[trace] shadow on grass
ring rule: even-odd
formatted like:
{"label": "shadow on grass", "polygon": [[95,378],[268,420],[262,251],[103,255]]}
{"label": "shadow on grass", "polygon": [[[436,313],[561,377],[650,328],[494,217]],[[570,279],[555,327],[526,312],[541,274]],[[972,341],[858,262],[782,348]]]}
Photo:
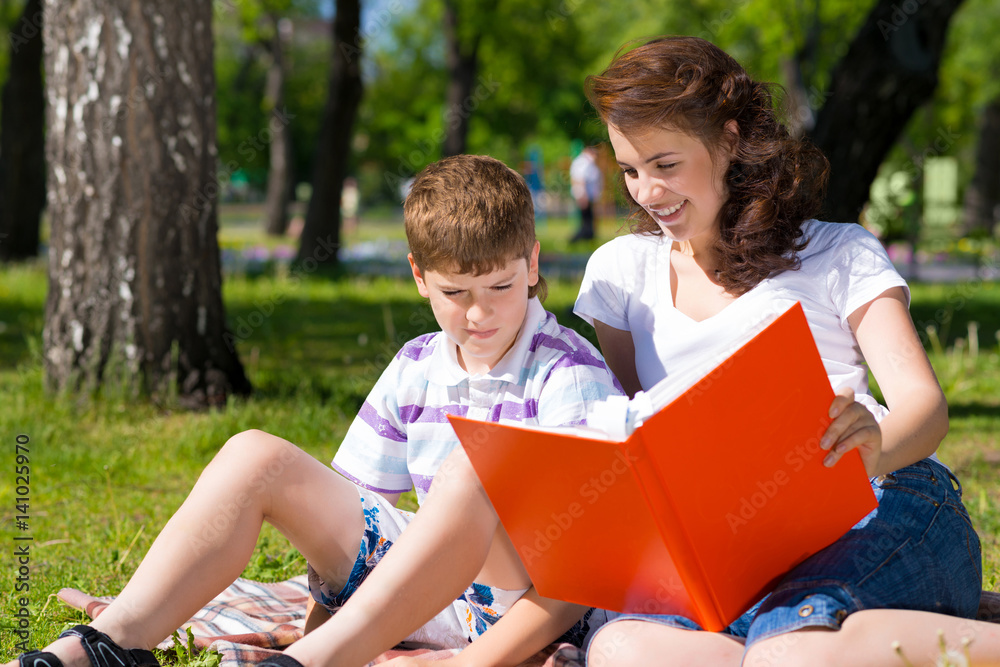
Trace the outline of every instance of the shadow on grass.
{"label": "shadow on grass", "polygon": [[982,417],[1000,420],[1000,407],[995,403],[991,404],[979,402],[973,402],[969,403],[949,404],[949,419],[960,419]]}
{"label": "shadow on grass", "polygon": [[0,367],[9,369],[32,360],[32,349],[41,344],[41,333],[43,325],[43,307],[19,301],[7,301],[0,298]]}
{"label": "shadow on grass", "polygon": [[934,326],[942,344],[946,347],[952,346],[956,339],[967,337],[970,321],[978,324],[978,341],[980,349],[996,348],[998,342],[996,335],[1000,327],[1000,282],[973,282],[945,285],[912,285],[913,300],[910,309],[916,328],[927,345],[927,326]]}
{"label": "shadow on grass", "polygon": [[234,343],[253,385],[255,398],[297,398],[339,403],[346,410],[356,410],[391,360],[406,341],[438,328],[429,307],[420,298],[409,281],[368,280],[344,277],[335,280],[311,279],[285,294],[282,287],[271,282],[245,280],[226,296],[227,319]]}

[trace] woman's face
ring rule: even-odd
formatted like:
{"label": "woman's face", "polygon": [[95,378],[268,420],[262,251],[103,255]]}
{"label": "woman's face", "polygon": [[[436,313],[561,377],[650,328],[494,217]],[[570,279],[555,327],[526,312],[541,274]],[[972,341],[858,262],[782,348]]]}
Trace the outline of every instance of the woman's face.
{"label": "woman's face", "polygon": [[644,208],[668,238],[678,241],[713,242],[718,235],[720,210],[728,195],[724,182],[724,176],[729,166],[729,155],[720,155],[713,161],[711,153],[699,139],[685,133],[668,129],[654,128],[636,133],[624,134],[610,125],[608,130],[617,161],[623,171],[625,183],[633,199]]}

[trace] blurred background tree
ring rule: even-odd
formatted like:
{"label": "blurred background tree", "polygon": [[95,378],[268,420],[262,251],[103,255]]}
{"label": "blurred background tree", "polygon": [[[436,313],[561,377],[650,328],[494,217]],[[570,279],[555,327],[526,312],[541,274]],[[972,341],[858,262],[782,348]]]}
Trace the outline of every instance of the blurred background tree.
{"label": "blurred background tree", "polygon": [[337,265],[341,231],[341,194],[349,166],[351,138],[363,89],[361,71],[363,44],[360,32],[361,11],[360,0],[336,0],[335,13],[332,23],[332,43],[328,89],[316,146],[316,154],[312,172],[311,193],[301,234],[297,262],[308,269],[308,261],[327,266]]}
{"label": "blurred background tree", "polygon": [[[215,138],[219,200],[226,203],[247,202],[257,228],[277,237],[299,238],[298,263],[336,264],[341,238],[341,190],[347,177],[356,182],[363,207],[396,219],[406,182],[429,162],[458,151],[490,154],[531,175],[554,203],[568,200],[567,170],[573,146],[603,142],[607,136],[583,97],[583,78],[601,70],[621,46],[661,34],[692,34],[714,41],[747,67],[754,77],[785,86],[779,102],[792,133],[811,136],[830,157],[833,167],[827,219],[863,222],[888,244],[895,240],[952,242],[967,235],[995,239],[1000,186],[1000,56],[992,41],[1000,10],[995,0],[689,0],[651,0],[624,5],[560,0],[219,0],[213,3]],[[44,179],[37,179],[39,115],[29,96],[30,50],[23,39],[31,31],[15,24],[32,16],[34,0],[0,0],[0,24],[7,29],[9,48],[0,49],[0,79],[5,83],[0,120],[0,260],[32,256],[41,249],[61,253],[52,204],[37,243]],[[85,130],[90,144],[103,130],[95,126]],[[43,3],[47,15],[62,9],[52,0]],[[68,45],[59,42],[45,44],[52,54]]]}
{"label": "blurred background tree", "polygon": [[[10,26],[9,39],[10,49],[6,63],[8,75],[2,89],[2,109],[0,113],[0,260],[20,260],[35,257],[38,253],[41,217],[45,201],[44,127],[45,110],[42,77],[42,0],[28,0],[16,22]],[[5,3],[0,10],[0,19],[7,25],[7,15],[10,10],[9,3]]]}

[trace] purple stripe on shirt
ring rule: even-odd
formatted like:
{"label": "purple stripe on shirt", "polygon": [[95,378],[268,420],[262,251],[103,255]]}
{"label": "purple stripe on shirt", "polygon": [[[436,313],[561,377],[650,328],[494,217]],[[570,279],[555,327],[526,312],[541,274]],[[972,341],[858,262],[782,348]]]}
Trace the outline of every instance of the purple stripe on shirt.
{"label": "purple stripe on shirt", "polygon": [[397,358],[402,357],[406,357],[415,361],[419,361],[433,352],[434,346],[430,344],[436,333],[428,333],[417,337],[406,343],[397,354]]}
{"label": "purple stripe on shirt", "polygon": [[334,462],[331,462],[331,467],[336,471],[358,486],[366,489],[385,494],[390,494],[403,493],[410,490],[409,488],[400,490],[386,489],[379,488],[365,483],[345,470]]}
{"label": "purple stripe on shirt", "polygon": [[431,486],[433,480],[433,476],[424,476],[411,473],[411,478],[414,483],[414,488],[419,492],[428,492]]}
{"label": "purple stripe on shirt", "polygon": [[468,410],[467,406],[452,404],[439,407],[431,407],[414,404],[412,405],[400,406],[399,411],[400,417],[404,424],[408,424],[416,422],[431,423],[447,423],[447,415],[465,416]]}
{"label": "purple stripe on shirt", "polygon": [[491,410],[488,421],[496,422],[502,419],[521,421],[536,418],[538,414],[538,403],[537,399],[529,399],[525,402],[511,401],[505,401],[494,406]]}
{"label": "purple stripe on shirt", "polygon": [[380,416],[372,405],[366,400],[358,414],[358,416],[376,432],[380,436],[394,441],[403,443],[407,442],[406,434],[401,432],[396,428],[386,419]]}
{"label": "purple stripe on shirt", "polygon": [[[567,357],[564,356],[551,367],[548,374],[545,379],[547,382],[553,371],[562,368],[571,368],[579,365]],[[618,380],[613,376],[611,376],[612,384],[619,392],[625,394],[624,390]]]}
{"label": "purple stripe on shirt", "polygon": [[586,348],[571,346],[569,342],[560,337],[556,337],[540,332],[533,337],[530,348],[533,353],[539,348],[543,347],[560,351],[565,354],[557,364],[564,366],[586,365],[601,368],[606,368],[605,364],[600,358],[596,357]]}

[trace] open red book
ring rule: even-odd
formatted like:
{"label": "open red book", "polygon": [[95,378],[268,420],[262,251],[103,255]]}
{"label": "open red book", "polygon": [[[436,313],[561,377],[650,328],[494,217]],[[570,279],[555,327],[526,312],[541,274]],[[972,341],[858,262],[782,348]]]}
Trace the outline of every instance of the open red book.
{"label": "open red book", "polygon": [[794,305],[709,373],[643,423],[625,441],[531,427],[510,426],[449,417],[523,563],[540,595],[616,611],[684,615],[712,632],[723,629],[772,588],[794,566],[836,540],[877,506],[859,455],[853,450],[832,468],[825,467],[818,443],[830,421],[828,410],[834,396],[800,304]]}

